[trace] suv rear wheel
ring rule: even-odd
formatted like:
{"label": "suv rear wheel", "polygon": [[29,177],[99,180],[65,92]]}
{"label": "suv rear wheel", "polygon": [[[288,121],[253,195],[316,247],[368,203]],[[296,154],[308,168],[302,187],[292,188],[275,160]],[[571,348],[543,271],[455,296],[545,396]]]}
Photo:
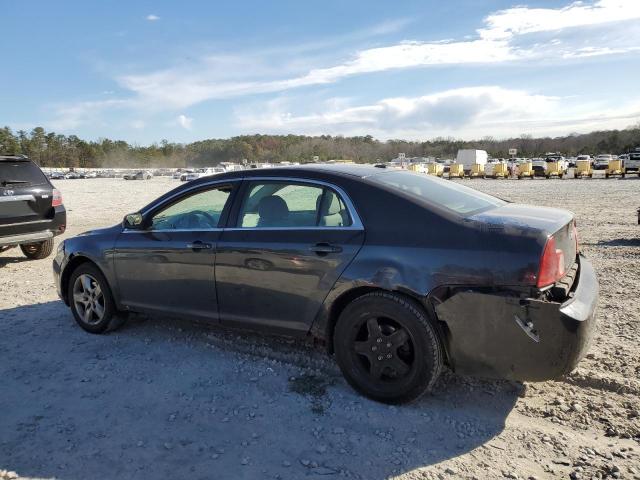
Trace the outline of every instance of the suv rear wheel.
{"label": "suv rear wheel", "polygon": [[377,401],[394,404],[407,402],[417,399],[431,388],[441,372],[443,361],[442,347],[434,327],[422,308],[413,301],[389,292],[373,292],[358,298],[349,304],[340,315],[334,333],[334,348],[339,366],[348,383],[357,391]]}
{"label": "suv rear wheel", "polygon": [[21,244],[20,247],[23,253],[27,258],[36,260],[37,259],[43,259],[49,256],[52,252],[54,243],[53,239],[49,239],[41,242],[25,244]]}

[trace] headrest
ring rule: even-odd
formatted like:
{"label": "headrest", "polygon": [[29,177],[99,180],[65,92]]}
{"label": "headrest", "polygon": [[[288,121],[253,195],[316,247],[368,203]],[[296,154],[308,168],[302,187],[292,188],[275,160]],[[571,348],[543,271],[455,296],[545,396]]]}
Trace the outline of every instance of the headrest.
{"label": "headrest", "polygon": [[322,217],[335,214],[340,213],[341,209],[340,202],[336,194],[330,191],[326,191],[325,196],[319,195],[316,201],[316,208],[320,210],[320,216]]}
{"label": "headrest", "polygon": [[283,220],[288,217],[289,211],[287,204],[281,197],[272,195],[271,196],[262,197],[258,205],[258,213],[261,220],[272,221]]}

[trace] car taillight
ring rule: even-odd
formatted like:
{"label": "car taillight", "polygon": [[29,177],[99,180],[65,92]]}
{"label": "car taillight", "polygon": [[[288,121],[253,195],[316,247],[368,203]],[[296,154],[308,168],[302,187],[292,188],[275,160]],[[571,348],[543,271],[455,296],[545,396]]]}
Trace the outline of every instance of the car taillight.
{"label": "car taillight", "polygon": [[52,198],[52,207],[62,206],[63,202],[62,196],[59,190],[55,189],[53,189]]}
{"label": "car taillight", "polygon": [[539,270],[537,277],[537,281],[536,285],[539,289],[553,284],[565,275],[565,263],[564,254],[561,249],[556,248],[556,241],[554,237],[550,236],[547,241],[541,258]]}

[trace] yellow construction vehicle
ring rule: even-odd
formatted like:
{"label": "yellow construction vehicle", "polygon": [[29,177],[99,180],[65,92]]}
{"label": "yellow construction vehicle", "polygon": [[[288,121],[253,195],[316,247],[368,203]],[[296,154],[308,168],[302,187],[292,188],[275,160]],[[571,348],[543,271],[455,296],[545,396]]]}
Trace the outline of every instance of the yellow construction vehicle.
{"label": "yellow construction vehicle", "polygon": [[508,178],[509,175],[508,166],[507,164],[503,162],[499,162],[499,163],[494,164],[493,169],[492,178],[496,179],[501,178]]}
{"label": "yellow construction vehicle", "polygon": [[468,175],[470,179],[477,178],[483,178],[483,180],[486,176],[485,169],[485,165],[483,164],[472,164]]}
{"label": "yellow construction vehicle", "polygon": [[442,177],[444,172],[444,167],[442,164],[438,163],[429,163],[428,165],[427,172],[428,174],[433,175],[440,177]]}
{"label": "yellow construction vehicle", "polygon": [[525,177],[528,177],[532,179],[534,178],[534,172],[531,161],[528,161],[520,163],[517,166],[517,173],[518,179],[521,179]]}
{"label": "yellow construction vehicle", "polygon": [[593,177],[593,171],[590,159],[581,159],[576,161],[576,166],[574,176],[576,178],[588,177],[591,178]]}
{"label": "yellow construction vehicle", "polygon": [[449,174],[449,178],[464,178],[464,165],[455,163],[450,165]]}
{"label": "yellow construction vehicle", "polygon": [[620,175],[623,179],[625,176],[625,171],[621,160],[619,158],[614,160],[609,160],[608,167],[605,171],[605,178],[610,178],[608,177],[613,176]]}
{"label": "yellow construction vehicle", "polygon": [[547,164],[546,177],[548,179],[552,177],[557,177],[560,179],[562,179],[565,172],[563,167],[563,163],[561,161],[553,160],[547,160]]}
{"label": "yellow construction vehicle", "polygon": [[415,164],[411,164],[408,166],[408,170],[418,173],[427,173],[426,165],[422,164],[414,163]]}

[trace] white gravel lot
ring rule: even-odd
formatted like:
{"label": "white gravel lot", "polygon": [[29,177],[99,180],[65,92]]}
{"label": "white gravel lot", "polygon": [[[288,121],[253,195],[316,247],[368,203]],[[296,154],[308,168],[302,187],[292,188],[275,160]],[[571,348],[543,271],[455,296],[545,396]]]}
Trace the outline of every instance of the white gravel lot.
{"label": "white gravel lot", "polygon": [[[583,249],[593,262],[601,284],[599,323],[593,348],[574,373],[559,381],[525,384],[468,379],[446,372],[432,394],[409,406],[391,407],[372,402],[352,392],[325,351],[306,342],[220,330],[179,319],[133,316],[122,329],[104,336],[89,335],[77,327],[67,307],[57,298],[51,275],[51,260],[26,261],[16,249],[0,254],[0,480],[21,477],[74,479],[130,479],[304,478],[341,477],[361,479],[498,478],[640,478],[640,226],[636,225],[635,209],[640,205],[640,178],[618,180],[467,180],[463,183],[513,201],[568,208],[576,213]],[[149,181],[128,182],[118,179],[57,181],[68,210],[69,236],[93,228],[111,225],[179,183],[155,177]]]}

